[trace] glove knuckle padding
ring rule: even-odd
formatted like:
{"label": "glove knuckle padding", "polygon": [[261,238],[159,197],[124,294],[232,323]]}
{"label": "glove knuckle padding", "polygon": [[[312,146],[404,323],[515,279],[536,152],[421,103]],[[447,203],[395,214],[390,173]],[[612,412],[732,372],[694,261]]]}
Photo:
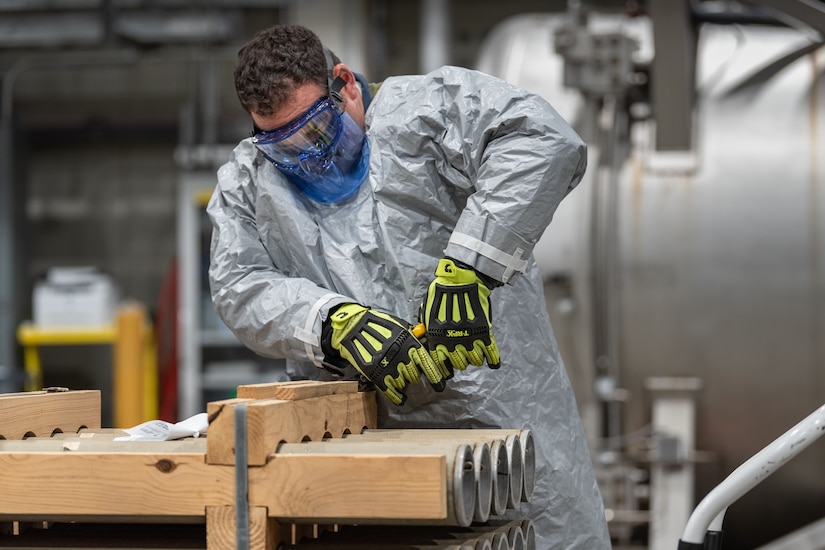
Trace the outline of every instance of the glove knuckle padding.
{"label": "glove knuckle padding", "polygon": [[442,364],[445,359],[449,360],[454,368],[464,370],[468,364],[482,365],[485,357],[492,363],[498,363],[498,353],[491,350],[497,346],[490,327],[491,311],[489,300],[490,291],[472,270],[458,267],[451,260],[442,259],[436,270],[436,278],[429,287],[424,315],[427,331],[427,342],[433,352],[434,359]]}
{"label": "glove knuckle padding", "polygon": [[409,347],[409,333],[403,327],[392,321],[378,316],[367,310],[351,330],[348,336],[342,339],[340,345],[355,361],[361,373],[371,381],[384,384],[384,375],[398,372],[398,361],[403,360],[404,354],[398,357],[402,350]]}
{"label": "glove knuckle padding", "polygon": [[332,315],[332,347],[367,379],[372,382],[389,398],[396,404],[403,404],[405,397],[401,390],[405,387],[407,382],[416,383],[420,382],[420,368],[432,384],[437,384],[442,381],[443,376],[424,349],[421,344],[404,324],[390,315],[375,311],[357,304],[346,304]]}

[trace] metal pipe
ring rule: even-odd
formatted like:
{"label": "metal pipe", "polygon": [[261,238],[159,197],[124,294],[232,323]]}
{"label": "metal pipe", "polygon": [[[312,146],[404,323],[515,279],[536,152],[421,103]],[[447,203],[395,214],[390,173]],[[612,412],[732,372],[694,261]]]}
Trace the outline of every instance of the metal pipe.
{"label": "metal pipe", "polygon": [[509,471],[510,469],[509,460],[503,440],[497,439],[490,440],[491,459],[494,465],[495,475],[492,476],[492,493],[491,514],[498,516],[503,515],[506,511],[509,492],[510,475]]}
{"label": "metal pipe", "polygon": [[[278,446],[276,454],[333,454],[350,455],[367,454],[412,455],[441,455],[445,457],[447,465],[447,484],[446,491],[447,517],[441,520],[418,520],[411,518],[404,523],[412,523],[420,521],[429,525],[456,525],[466,527],[472,522],[476,496],[476,482],[472,448],[468,444],[460,442],[442,441],[428,442],[424,441],[406,442],[403,446],[393,442],[365,441],[356,442],[339,439],[331,439],[320,442],[308,442],[292,444],[285,443]],[[367,520],[360,523],[367,524]]]}
{"label": "metal pipe", "polygon": [[535,528],[532,520],[526,519],[521,522],[521,528],[524,535],[524,541],[525,539],[524,548],[526,550],[536,550],[536,539]]}
{"label": "metal pipe", "polygon": [[421,72],[426,73],[449,63],[450,13],[448,0],[425,0],[422,4],[422,14],[420,45],[420,56]]}
{"label": "metal pipe", "polygon": [[526,550],[528,547],[526,543],[527,539],[525,528],[529,529],[532,542],[532,550],[535,550],[535,532],[533,526],[532,520],[527,519],[521,520],[513,520],[505,522],[490,522],[484,525],[474,525],[473,529],[490,529],[486,535],[490,538],[494,549],[498,550],[499,546],[503,549],[508,550],[518,549],[519,550]]}
{"label": "metal pipe", "polygon": [[[365,430],[361,435],[349,435],[347,439],[363,437],[381,440],[406,440],[414,438],[431,440],[442,439],[459,440],[471,444],[481,441],[499,440],[503,442],[507,457],[508,471],[508,495],[506,508],[516,509],[524,497],[525,480],[529,486],[526,495],[531,497],[535,480],[535,444],[530,430],[502,429],[474,429],[470,430],[448,429],[397,429],[385,430]],[[526,451],[528,459],[524,459]]]}
{"label": "metal pipe", "polygon": [[492,488],[493,480],[490,448],[489,444],[485,442],[480,442],[475,445],[473,449],[473,455],[474,471],[476,486],[476,493],[475,504],[473,512],[473,520],[477,522],[486,522],[490,516],[492,501]]}
{"label": "metal pipe", "polygon": [[822,436],[825,431],[825,405],[823,405],[737,468],[721,483],[703,498],[690,517],[684,531],[681,542],[699,544],[703,543],[708,528],[712,526],[716,531],[720,531],[725,512],[730,505]]}
{"label": "metal pipe", "polygon": [[[489,518],[493,504],[493,486],[498,484],[499,471],[497,466],[495,477],[493,473],[491,447],[490,442],[480,441],[462,440],[461,442],[471,445],[473,452],[473,471],[476,486],[475,490],[476,496],[473,511],[473,521],[485,523]],[[385,440],[381,438],[373,439],[349,435],[343,438],[326,440],[331,444],[338,445],[342,443],[357,444],[362,441],[379,442]],[[429,440],[413,437],[404,439],[403,445],[423,443],[430,444]],[[497,458],[504,450],[500,441],[496,448]],[[505,505],[504,509],[497,505],[497,515],[502,514],[506,505],[506,494],[504,499]],[[496,495],[497,500],[501,498],[497,493]],[[505,470],[504,475],[508,476]]]}
{"label": "metal pipe", "polygon": [[[493,521],[482,524],[474,524],[468,527],[393,525],[342,525],[337,532],[327,532],[320,535],[317,539],[305,545],[319,550],[331,548],[337,549],[380,550],[420,549],[437,550],[508,550],[513,547],[511,540],[519,539],[516,531],[520,532],[523,525],[531,520],[515,520],[511,521]],[[285,546],[282,550],[303,549],[303,545]]]}
{"label": "metal pipe", "polygon": [[525,541],[524,534],[520,526],[514,526],[509,529],[508,534],[508,540],[510,544],[509,549],[512,550],[525,550]]}
{"label": "metal pipe", "polygon": [[508,538],[506,534],[502,533],[495,533],[490,535],[490,539],[491,546],[493,550],[509,550],[510,546]]}

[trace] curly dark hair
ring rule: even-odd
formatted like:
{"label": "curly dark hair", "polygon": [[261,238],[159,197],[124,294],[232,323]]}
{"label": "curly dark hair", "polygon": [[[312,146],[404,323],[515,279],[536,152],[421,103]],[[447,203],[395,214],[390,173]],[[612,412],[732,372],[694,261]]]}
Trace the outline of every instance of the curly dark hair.
{"label": "curly dark hair", "polygon": [[[234,76],[236,91],[241,104],[246,111],[264,116],[270,115],[286,101],[298,86],[308,83],[316,83],[324,89],[328,88],[329,70],[323,44],[317,35],[307,28],[296,25],[277,25],[260,32],[239,51],[234,68]],[[341,62],[332,53],[333,63]]]}

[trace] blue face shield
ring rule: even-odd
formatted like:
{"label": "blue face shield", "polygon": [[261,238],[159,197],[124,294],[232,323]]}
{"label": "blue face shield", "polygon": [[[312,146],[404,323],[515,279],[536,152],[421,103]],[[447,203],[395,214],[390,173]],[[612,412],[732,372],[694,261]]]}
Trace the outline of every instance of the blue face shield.
{"label": "blue face shield", "polygon": [[311,106],[304,114],[282,127],[268,131],[255,130],[252,141],[265,157],[274,164],[279,171],[306,196],[314,201],[324,204],[340,203],[352,197],[367,177],[369,165],[369,144],[362,129],[347,113],[339,113],[331,97],[323,97]]}

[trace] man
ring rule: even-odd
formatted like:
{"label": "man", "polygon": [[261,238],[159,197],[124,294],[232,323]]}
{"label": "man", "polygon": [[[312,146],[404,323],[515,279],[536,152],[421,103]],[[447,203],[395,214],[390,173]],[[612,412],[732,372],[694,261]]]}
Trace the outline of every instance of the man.
{"label": "man", "polygon": [[[610,547],[603,509],[573,396],[550,326],[541,279],[531,252],[563,197],[581,180],[586,166],[586,147],[546,101],[488,75],[448,66],[424,76],[392,77],[375,88],[332,55],[312,32],[300,26],[277,26],[260,33],[240,51],[234,72],[237,92],[254,125],[254,136],[241,142],[218,174],[218,186],[207,209],[214,226],[210,283],[216,311],[241,341],[261,355],[286,358],[291,377],[362,376],[379,390],[379,423],[384,427],[525,428],[533,431],[537,447],[537,479],[532,501],[517,512],[535,521],[539,549]],[[421,333],[411,326],[421,321]]]}

